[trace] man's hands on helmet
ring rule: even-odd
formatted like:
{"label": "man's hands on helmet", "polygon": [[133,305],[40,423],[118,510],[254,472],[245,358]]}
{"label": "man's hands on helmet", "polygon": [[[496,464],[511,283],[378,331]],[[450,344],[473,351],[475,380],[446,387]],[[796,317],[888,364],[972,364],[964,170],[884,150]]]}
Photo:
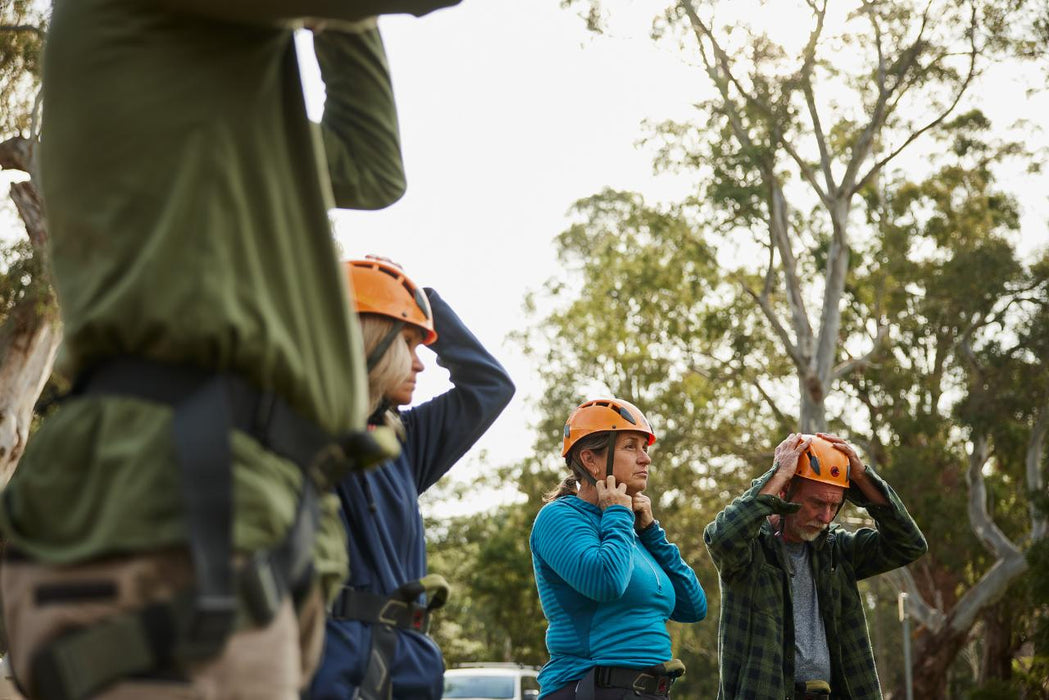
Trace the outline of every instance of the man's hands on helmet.
{"label": "man's hands on helmet", "polygon": [[626,492],[627,487],[626,483],[618,483],[613,475],[609,475],[603,480],[597,480],[596,484],[598,507],[603,511],[611,505],[619,505],[632,509],[632,498]]}
{"label": "man's hands on helmet", "polygon": [[847,456],[849,460],[850,468],[849,476],[851,480],[863,480],[866,476],[866,466],[859,458],[854,448],[842,438],[831,434],[821,433],[816,434],[831,443],[833,447]]}
{"label": "man's hands on helmet", "polygon": [[651,500],[648,496],[643,493],[637,493],[632,496],[632,509],[635,514],[635,529],[639,532],[647,528],[654,523],[654,517],[652,513]]}
{"label": "man's hands on helmet", "polygon": [[802,433],[792,433],[775,448],[774,464],[775,472],[759,493],[774,495],[780,495],[794,476],[797,469],[799,458],[807,450],[811,443],[811,438],[806,438]]}
{"label": "man's hands on helmet", "polygon": [[792,433],[775,448],[774,465],[777,469],[776,475],[782,475],[788,478],[792,478],[796,472],[800,456],[807,450],[811,443],[811,438],[805,438],[801,433]]}

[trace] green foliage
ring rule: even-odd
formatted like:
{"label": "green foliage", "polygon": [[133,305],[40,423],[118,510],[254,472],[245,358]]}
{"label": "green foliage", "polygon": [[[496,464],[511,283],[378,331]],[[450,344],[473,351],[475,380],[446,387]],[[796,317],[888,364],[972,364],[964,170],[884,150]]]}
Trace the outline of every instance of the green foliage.
{"label": "green foliage", "polygon": [[[832,251],[840,244],[850,255],[841,303],[835,362],[856,361],[825,384],[827,424],[856,444],[902,496],[933,546],[913,570],[926,598],[947,610],[996,563],[965,523],[969,439],[986,434],[992,455],[983,469],[992,517],[1005,534],[1022,544],[1030,532],[1029,505],[1043,505],[1049,496],[1027,493],[1024,466],[1026,441],[1049,392],[1049,255],[1031,264],[1017,259],[1012,240],[1020,226],[1019,205],[994,179],[1004,162],[1030,159],[1019,144],[997,140],[984,113],[956,110],[952,100],[968,91],[970,73],[1004,52],[1021,51],[1035,24],[1019,28],[1005,17],[1031,17],[1031,2],[913,2],[828,4],[843,20],[798,52],[785,51],[765,30],[718,16],[733,10],[726,2],[673,2],[657,20],[652,33],[659,42],[678,41],[706,72],[717,96],[698,102],[692,119],[658,124],[647,139],[656,146],[656,169],[691,173],[696,194],[677,204],[649,204],[637,193],[606,190],[576,202],[572,223],[555,241],[562,270],[526,300],[536,324],[518,335],[541,370],[544,386],[535,452],[504,475],[517,482],[526,502],[497,510],[488,526],[462,524],[468,539],[441,541],[434,559],[464,557],[470,615],[498,629],[489,639],[481,628],[467,634],[491,655],[509,638],[515,660],[542,658],[541,619],[520,560],[528,560],[523,544],[543,492],[553,488],[566,472],[557,452],[567,413],[584,398],[612,394],[634,401],[647,413],[658,435],[649,490],[659,519],[698,574],[712,603],[709,621],[671,628],[675,651],[691,669],[679,691],[683,697],[712,697],[716,668],[717,577],[702,544],[702,529],[724,505],[770,464],[773,445],[798,426],[801,367],[784,345],[799,341],[801,308],[787,304],[785,250],[795,259],[802,304],[818,309],[823,303]],[[886,685],[902,683],[901,647],[893,586],[879,578],[863,584],[878,665]],[[924,142],[922,167],[899,171],[885,157],[928,126],[934,143]],[[615,19],[611,1],[563,0],[599,32]],[[1024,606],[1002,604],[998,624],[1022,631],[1007,639],[1014,651],[1037,635],[1019,623]],[[1029,663],[998,688],[1006,690],[1045,669],[1044,639]],[[492,604],[499,591],[532,627],[524,630]],[[786,200],[782,221],[773,221],[777,192]],[[956,661],[954,675],[964,689],[973,684]],[[832,212],[833,196],[847,201],[848,215]],[[771,234],[775,222],[790,241],[781,245]],[[810,119],[810,101],[824,118],[818,126]],[[505,585],[489,574],[506,566]],[[784,322],[782,334],[770,324],[770,314]],[[880,102],[879,82],[893,99]],[[855,196],[837,189],[855,184]]]}
{"label": "green foliage", "polygon": [[32,110],[39,81],[41,52],[46,25],[46,20],[38,2],[31,0],[0,0],[0,104],[3,108],[0,112],[0,139],[15,134],[28,135],[32,117]]}

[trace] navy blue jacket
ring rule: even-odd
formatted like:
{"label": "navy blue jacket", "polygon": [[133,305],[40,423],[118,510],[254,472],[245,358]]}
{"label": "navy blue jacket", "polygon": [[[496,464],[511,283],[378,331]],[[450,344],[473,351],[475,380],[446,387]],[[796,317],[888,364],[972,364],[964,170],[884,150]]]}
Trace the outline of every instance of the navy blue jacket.
{"label": "navy blue jacket", "polygon": [[[431,288],[427,290],[439,339],[431,346],[439,365],[449,370],[452,390],[400,414],[406,430],[401,456],[372,471],[347,477],[336,487],[349,540],[350,575],[346,585],[386,596],[406,582],[421,578],[427,573],[426,546],[418,496],[439,480],[488,429],[513,396],[514,387],[505,369],[490,355],[445,302]],[[310,698],[352,698],[364,675],[372,639],[369,624],[328,618],[323,662],[313,681]],[[444,659],[432,639],[413,630],[400,630],[392,671],[394,699],[428,700],[442,697]]]}

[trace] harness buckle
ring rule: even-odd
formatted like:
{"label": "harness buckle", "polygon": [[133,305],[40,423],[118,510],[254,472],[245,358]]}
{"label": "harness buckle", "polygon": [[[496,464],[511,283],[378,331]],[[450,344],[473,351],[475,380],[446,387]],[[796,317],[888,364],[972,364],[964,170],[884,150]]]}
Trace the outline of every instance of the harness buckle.
{"label": "harness buckle", "polygon": [[284,592],[271,558],[266,551],[258,551],[240,573],[240,591],[249,613],[254,621],[261,626],[268,624],[275,616],[279,608]]}
{"label": "harness buckle", "polygon": [[386,601],[383,607],[378,614],[378,618],[379,622],[395,627],[399,626],[400,617],[398,613],[409,609],[409,604],[405,602],[391,599]]}
{"label": "harness buckle", "polygon": [[641,693],[650,692],[651,688],[657,687],[656,677],[648,673],[640,672],[634,679],[632,686],[632,690]]}

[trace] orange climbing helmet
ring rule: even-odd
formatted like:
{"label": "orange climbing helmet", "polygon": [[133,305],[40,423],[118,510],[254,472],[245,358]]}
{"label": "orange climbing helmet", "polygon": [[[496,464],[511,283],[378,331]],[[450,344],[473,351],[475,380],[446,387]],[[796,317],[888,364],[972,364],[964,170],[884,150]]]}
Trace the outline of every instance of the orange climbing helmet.
{"label": "orange climbing helmet", "polygon": [[361,314],[368,313],[383,315],[402,323],[409,323],[422,329],[424,334],[423,344],[429,345],[438,338],[434,328],[433,315],[427,296],[397,265],[380,259],[370,257],[345,261],[344,266],[354,293],[356,311]]}
{"label": "orange climbing helmet", "polygon": [[825,483],[847,489],[850,483],[850,466],[848,456],[834,447],[830,441],[815,435],[803,435],[803,438],[812,440],[807,450],[799,458],[795,475],[808,479]]}
{"label": "orange climbing helmet", "polygon": [[634,405],[622,399],[613,399],[598,399],[585,402],[576,408],[570,415],[564,426],[562,456],[566,457],[574,444],[580,439],[592,433],[608,431],[637,431],[648,434],[648,445],[652,445],[657,438],[644,414]]}

